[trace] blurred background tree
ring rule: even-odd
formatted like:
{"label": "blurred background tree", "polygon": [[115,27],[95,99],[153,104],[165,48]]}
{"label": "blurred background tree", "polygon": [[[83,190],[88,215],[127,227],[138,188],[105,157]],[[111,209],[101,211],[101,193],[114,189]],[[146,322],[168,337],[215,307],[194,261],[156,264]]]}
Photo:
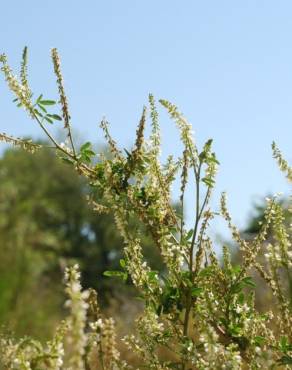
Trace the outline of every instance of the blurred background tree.
{"label": "blurred background tree", "polygon": [[[116,270],[120,268],[119,262],[122,257],[122,241],[116,230],[112,216],[108,214],[100,215],[92,211],[86,199],[89,189],[73,168],[63,162],[48,150],[42,150],[32,155],[19,149],[10,149],[5,152],[0,160],[0,323],[4,323],[15,331],[16,335],[33,335],[41,339],[46,339],[54,328],[57,322],[63,314],[63,305],[64,301],[62,281],[62,268],[69,263],[78,262],[81,267],[84,287],[92,287],[98,290],[102,303],[106,305],[113,300],[123,301],[130,295],[136,294],[130,284],[125,285],[117,279],[113,281],[102,274],[106,270]],[[142,234],[145,255],[154,270],[161,266],[161,260],[151,240]]]}

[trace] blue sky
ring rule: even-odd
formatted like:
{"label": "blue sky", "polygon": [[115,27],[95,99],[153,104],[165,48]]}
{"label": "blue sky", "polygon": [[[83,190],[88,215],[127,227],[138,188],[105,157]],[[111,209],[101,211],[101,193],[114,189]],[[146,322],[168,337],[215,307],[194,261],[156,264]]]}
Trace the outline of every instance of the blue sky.
{"label": "blue sky", "polygon": [[[43,93],[48,98],[57,98],[50,57],[50,48],[57,47],[62,57],[62,65],[75,129],[82,138],[95,142],[103,140],[97,124],[104,115],[110,122],[113,135],[123,147],[131,145],[134,138],[135,128],[150,91],[158,98],[165,98],[177,104],[194,127],[197,142],[201,144],[211,136],[214,140],[214,147],[221,163],[216,191],[213,198],[213,206],[217,210],[221,191],[227,191],[230,210],[239,226],[244,225],[252,208],[253,202],[269,193],[289,191],[288,185],[279,172],[272,158],[270,146],[272,139],[276,141],[288,159],[292,159],[292,1],[247,0],[243,1],[185,1],[131,0],[119,1],[41,1],[28,0],[4,2],[1,6],[0,40],[1,51],[6,53],[12,66],[17,68],[23,47],[27,44],[30,54],[30,72],[31,84],[36,94]],[[1,77],[0,84],[0,107],[1,111],[0,130],[11,134],[40,136],[39,129],[27,119],[24,112],[16,109],[11,102],[11,98]],[[163,112],[161,118],[165,151],[179,153],[178,134],[174,125]],[[193,203],[190,195],[188,201],[188,219],[190,223]],[[213,231],[217,232],[222,224],[216,224]]]}

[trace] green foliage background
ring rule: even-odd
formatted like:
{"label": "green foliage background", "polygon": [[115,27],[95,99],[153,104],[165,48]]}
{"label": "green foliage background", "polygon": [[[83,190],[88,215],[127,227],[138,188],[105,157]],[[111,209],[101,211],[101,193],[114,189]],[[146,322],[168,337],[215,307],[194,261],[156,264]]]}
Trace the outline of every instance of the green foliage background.
{"label": "green foliage background", "polygon": [[[119,262],[122,257],[122,241],[116,230],[111,214],[99,215],[92,211],[86,199],[88,188],[84,181],[71,167],[64,163],[48,150],[44,150],[31,154],[19,149],[10,149],[5,152],[0,161],[0,323],[12,328],[18,336],[31,335],[44,340],[49,336],[64,313],[64,298],[62,281],[64,265],[78,261],[81,267],[84,287],[91,287],[95,288],[106,307],[115,301],[120,302],[135,294],[134,288],[128,284],[122,284],[119,279],[109,279],[102,274],[106,270],[119,270],[120,266]],[[155,270],[161,267],[161,260],[149,237],[143,236],[143,242],[146,257]],[[137,221],[133,221],[133,228],[136,227]]]}

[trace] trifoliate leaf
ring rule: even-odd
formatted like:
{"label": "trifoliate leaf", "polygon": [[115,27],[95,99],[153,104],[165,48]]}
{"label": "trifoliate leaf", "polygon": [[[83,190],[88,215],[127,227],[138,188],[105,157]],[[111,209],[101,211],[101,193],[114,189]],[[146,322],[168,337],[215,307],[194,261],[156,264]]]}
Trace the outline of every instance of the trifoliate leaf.
{"label": "trifoliate leaf", "polygon": [[41,100],[37,103],[43,105],[48,105],[46,106],[51,105],[55,105],[56,103],[56,101],[52,100]]}

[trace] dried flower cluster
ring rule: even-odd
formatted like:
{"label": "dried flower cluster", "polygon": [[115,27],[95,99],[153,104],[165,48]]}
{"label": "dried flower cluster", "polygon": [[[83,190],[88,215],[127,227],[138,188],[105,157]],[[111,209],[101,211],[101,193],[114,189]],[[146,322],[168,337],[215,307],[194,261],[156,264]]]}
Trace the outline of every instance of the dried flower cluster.
{"label": "dried flower cluster", "polygon": [[[291,297],[285,281],[291,278],[292,253],[291,242],[291,228],[286,226],[282,208],[276,197],[267,200],[267,205],[260,233],[252,240],[244,240],[233,222],[227,208],[225,194],[221,200],[221,211],[243,256],[243,265],[233,265],[228,247],[223,247],[223,262],[216,257],[208,231],[208,226],[211,219],[216,216],[208,206],[215,183],[215,176],[219,163],[212,151],[212,140],[208,140],[200,152],[194,141],[191,126],[174,105],[164,100],[159,101],[177,124],[183,146],[181,157],[176,159],[170,157],[165,165],[160,162],[160,138],[158,113],[154,96],[149,96],[150,114],[152,129],[149,141],[143,136],[148,113],[144,107],[138,127],[135,144],[131,151],[122,152],[110,135],[107,122],[103,119],[101,126],[111,152],[109,159],[100,154],[97,162],[92,160],[96,155],[90,143],[86,143],[76,152],[71,134],[69,113],[57,51],[53,48],[52,55],[57,81],[63,118],[54,113],[47,113],[47,107],[56,104],[51,100],[43,100],[42,95],[33,103],[26,77],[26,49],[23,57],[21,82],[13,75],[4,55],[1,56],[2,70],[11,90],[19,101],[45,132],[59,155],[77,169],[102,196],[102,206],[90,199],[97,211],[113,212],[116,225],[124,240],[124,258],[119,271],[106,271],[107,275],[132,281],[144,302],[144,311],[136,322],[136,332],[121,339],[125,345],[140,358],[139,369],[242,369],[287,368],[292,364],[292,332]],[[101,316],[94,291],[82,291],[78,266],[66,270],[65,276],[70,314],[51,342],[44,348],[40,343],[26,338],[18,342],[6,337],[1,338],[2,362],[7,369],[131,369],[130,365],[123,361],[118,350],[118,339],[115,334],[113,319]],[[129,227],[133,218],[139,219],[159,250],[165,265],[163,271],[154,271],[144,258],[140,238],[141,230]],[[259,274],[278,302],[279,311],[275,312],[258,312],[255,307],[254,281],[252,277],[255,272]],[[194,177],[195,202],[192,229],[186,229],[183,218],[184,194],[189,183],[190,175]],[[44,123],[63,119],[70,146],[58,143],[47,129]],[[176,177],[181,178],[180,211],[173,208],[171,186]],[[280,167],[291,181],[291,169],[274,143],[273,152]],[[15,140],[3,134],[0,139],[23,147],[34,148],[32,143],[26,144],[19,139]],[[272,239],[266,240],[272,232]]]}

